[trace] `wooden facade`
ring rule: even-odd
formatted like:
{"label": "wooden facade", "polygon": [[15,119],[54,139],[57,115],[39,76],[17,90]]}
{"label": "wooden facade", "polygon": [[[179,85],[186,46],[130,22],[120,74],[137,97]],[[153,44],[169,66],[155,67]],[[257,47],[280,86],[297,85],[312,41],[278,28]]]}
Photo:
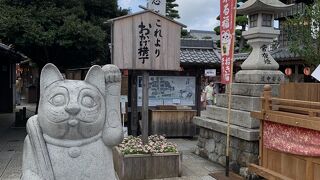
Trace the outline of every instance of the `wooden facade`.
{"label": "wooden facade", "polygon": [[289,99],[306,101],[315,102],[320,102],[320,84],[318,83],[288,83],[284,84],[281,84],[280,89],[280,98]]}
{"label": "wooden facade", "polygon": [[195,110],[166,110],[150,109],[149,112],[149,133],[152,134],[157,134],[164,135],[167,137],[183,137],[181,136],[193,137],[196,133],[196,127],[193,123],[192,121],[193,117],[197,115],[197,111]]}
{"label": "wooden facade", "polygon": [[181,29],[184,25],[171,20],[152,11],[147,10],[139,13],[121,17],[111,20],[113,37],[112,42],[112,63],[122,69],[151,70],[180,70],[180,37]]}
{"label": "wooden facade", "polygon": [[167,153],[145,154],[123,155],[118,148],[113,148],[113,155],[114,167],[117,174],[120,180],[132,180],[155,179],[160,179],[165,178],[176,177],[181,176],[181,171],[182,173],[181,167],[182,155],[178,153]]}
{"label": "wooden facade", "polygon": [[[287,127],[300,128],[305,130],[320,131],[320,103],[312,101],[305,101],[317,95],[314,95],[320,92],[315,89],[311,89],[312,86],[317,87],[319,86],[315,84],[305,84],[305,88],[296,89],[300,84],[289,84],[287,85],[282,85],[281,90],[281,98],[271,97],[271,87],[267,85],[264,89],[262,100],[262,108],[260,112],[252,112],[250,116],[261,120],[260,131],[259,165],[251,164],[249,169],[261,176],[268,179],[307,180],[320,180],[320,157],[314,156],[305,156],[292,153],[287,153],[281,150],[274,150],[267,148],[264,144],[264,126],[266,122],[271,122],[287,126]],[[286,99],[282,97],[291,98],[293,99]],[[295,100],[300,99],[302,100]]]}
{"label": "wooden facade", "polygon": [[26,59],[27,57],[11,48],[11,47],[4,44],[0,43],[0,81],[1,85],[0,92],[0,113],[9,113],[13,112],[15,106],[16,90],[16,63],[18,63],[21,61]]}

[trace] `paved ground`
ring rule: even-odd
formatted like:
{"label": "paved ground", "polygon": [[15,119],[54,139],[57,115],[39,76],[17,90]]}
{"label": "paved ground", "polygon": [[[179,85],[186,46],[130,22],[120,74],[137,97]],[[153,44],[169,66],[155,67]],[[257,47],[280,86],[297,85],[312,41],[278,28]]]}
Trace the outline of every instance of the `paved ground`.
{"label": "paved ground", "polygon": [[24,138],[26,135],[25,129],[23,128],[11,128],[11,126],[13,122],[14,116],[13,114],[0,114],[0,179],[20,179],[21,173],[22,152],[23,148],[23,142]]}
{"label": "paved ground", "polygon": [[[13,128],[12,125],[14,121],[14,114],[0,114],[0,180],[7,180],[20,179],[21,173],[23,143],[23,141],[26,134],[25,128]],[[214,172],[221,171],[224,169],[219,165],[204,159],[194,154],[193,153],[195,147],[197,142],[196,139],[170,139],[170,141],[177,143],[179,150],[183,152],[182,169],[182,177],[178,178],[168,178],[164,180],[176,180],[180,179],[185,180],[215,180],[207,174]],[[30,116],[34,112],[35,106],[33,105],[27,105],[27,116]],[[21,108],[24,106],[19,106],[16,108]]]}

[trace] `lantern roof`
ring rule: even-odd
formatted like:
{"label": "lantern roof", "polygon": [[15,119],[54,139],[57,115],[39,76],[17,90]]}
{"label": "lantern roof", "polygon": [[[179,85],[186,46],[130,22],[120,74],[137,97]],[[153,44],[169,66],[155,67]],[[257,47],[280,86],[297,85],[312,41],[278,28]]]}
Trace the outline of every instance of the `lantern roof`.
{"label": "lantern roof", "polygon": [[294,4],[287,5],[283,3],[278,0],[248,0],[239,7],[237,9],[237,14],[248,15],[256,12],[267,11],[274,13],[279,12],[288,11],[288,8],[293,6]]}

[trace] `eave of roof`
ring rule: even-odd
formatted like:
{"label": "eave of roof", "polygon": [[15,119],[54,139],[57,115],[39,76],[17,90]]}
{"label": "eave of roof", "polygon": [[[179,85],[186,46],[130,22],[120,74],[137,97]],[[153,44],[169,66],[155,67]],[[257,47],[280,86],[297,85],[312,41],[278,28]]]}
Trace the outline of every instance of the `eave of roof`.
{"label": "eave of roof", "polygon": [[264,11],[278,12],[287,11],[289,7],[293,6],[294,4],[287,5],[277,0],[249,0],[243,4],[239,7],[237,9],[237,14],[240,14],[245,15],[253,13],[253,12]]}
{"label": "eave of roof", "polygon": [[15,50],[11,47],[2,43],[0,43],[0,54],[4,56],[9,60],[11,61],[18,62],[28,59],[28,57],[21,53]]}

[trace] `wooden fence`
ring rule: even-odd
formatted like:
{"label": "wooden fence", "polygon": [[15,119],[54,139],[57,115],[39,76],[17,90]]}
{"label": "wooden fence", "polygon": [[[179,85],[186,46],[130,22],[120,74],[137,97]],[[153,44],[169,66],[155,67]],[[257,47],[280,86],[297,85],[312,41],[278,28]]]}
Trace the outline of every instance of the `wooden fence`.
{"label": "wooden fence", "polygon": [[280,85],[280,98],[287,99],[300,100],[307,101],[320,102],[320,83],[286,83]]}
{"label": "wooden fence", "polygon": [[[267,131],[266,125],[272,123],[289,128],[297,129],[303,131],[312,132],[316,134],[320,132],[320,102],[310,101],[304,101],[307,100],[311,100],[315,99],[319,100],[320,85],[316,84],[301,85],[292,83],[293,84],[282,85],[281,88],[280,98],[271,97],[271,86],[265,85],[262,100],[262,108],[260,112],[251,112],[251,116],[261,120],[260,131],[259,163],[259,165],[251,164],[249,168],[250,170],[267,179],[308,180],[320,180],[320,157],[318,156],[297,155],[297,153],[286,152],[280,148],[276,150],[269,148],[265,145],[267,137],[265,131]],[[285,142],[286,142],[287,138],[279,140]],[[310,138],[308,142],[313,142],[313,138]],[[319,144],[312,144],[316,147],[319,147]],[[274,143],[275,139],[270,141]],[[301,136],[297,133],[297,137]]]}

